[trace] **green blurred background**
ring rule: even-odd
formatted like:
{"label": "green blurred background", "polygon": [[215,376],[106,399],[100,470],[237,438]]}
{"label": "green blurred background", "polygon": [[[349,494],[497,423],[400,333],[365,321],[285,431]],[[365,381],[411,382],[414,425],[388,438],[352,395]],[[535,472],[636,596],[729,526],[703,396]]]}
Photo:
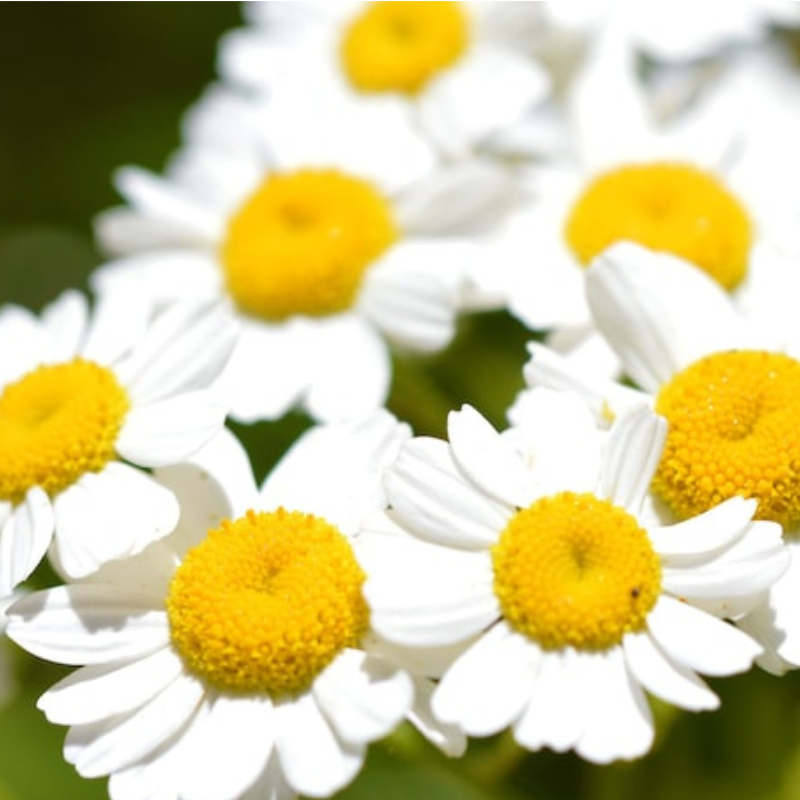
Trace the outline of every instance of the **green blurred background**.
{"label": "green blurred background", "polygon": [[[128,162],[159,170],[178,143],[180,115],[213,77],[218,35],[242,21],[238,2],[78,3],[1,2],[0,7],[0,303],[17,302],[36,310],[69,286],[84,288],[87,274],[100,260],[92,242],[91,221],[96,213],[119,201],[110,182],[113,169]],[[342,796],[351,800],[491,800],[565,800],[687,799],[720,800],[795,800],[800,797],[800,674],[779,678],[758,673],[712,682],[723,700],[720,712],[694,716],[656,706],[660,732],[652,755],[638,762],[597,768],[569,755],[521,753],[506,735],[470,744],[468,758],[453,762],[439,755],[408,728],[372,750],[366,770]],[[502,313],[463,319],[457,341],[444,355],[427,359],[399,359],[391,406],[420,432],[443,433],[446,410],[470,401],[501,426],[504,410],[520,384],[526,332]],[[0,710],[0,800],[54,800],[106,798],[105,780],[83,781],[60,758],[64,729],[48,725],[34,706],[36,697],[64,672],[11,650],[19,690]],[[237,429],[246,443],[261,474],[308,421],[296,414],[280,424]]]}
{"label": "green blurred background", "polygon": [[97,212],[119,201],[110,181],[113,170],[124,162],[159,169],[178,142],[180,113],[213,77],[216,41],[221,31],[241,23],[240,4],[176,2],[88,3],[9,2],[0,4],[0,302],[16,301],[37,309],[67,286],[82,285],[89,270],[99,262],[91,240],[91,220]]}

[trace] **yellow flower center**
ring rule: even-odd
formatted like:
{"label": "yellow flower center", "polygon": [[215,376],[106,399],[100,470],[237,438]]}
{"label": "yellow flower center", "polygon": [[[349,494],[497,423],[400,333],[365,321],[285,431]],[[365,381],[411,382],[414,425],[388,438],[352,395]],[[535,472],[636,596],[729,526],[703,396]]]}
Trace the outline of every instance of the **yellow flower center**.
{"label": "yellow flower center", "polygon": [[628,512],[592,495],[564,492],[540,500],[517,512],[503,531],[492,552],[494,571],[494,590],[505,618],[513,628],[549,650],[571,647],[583,650],[603,650],[620,643],[625,633],[641,629],[660,592],[661,566],[646,532]]}
{"label": "yellow flower center", "polygon": [[377,2],[372,4],[348,26],[341,44],[341,55],[346,73],[353,86],[364,92],[401,92],[412,94],[419,92],[432,78],[458,60],[467,47],[469,35],[468,20],[460,4],[455,2]]}
{"label": "yellow flower center", "polygon": [[39,486],[52,496],[71,485],[85,473],[101,471],[115,456],[115,443],[131,402],[111,370],[79,358],[67,363],[39,367],[5,388],[0,397],[0,499],[17,503],[32,486]]}
{"label": "yellow flower center", "polygon": [[188,552],[172,581],[167,602],[172,641],[188,669],[207,683],[225,691],[241,693],[264,692],[273,697],[305,691],[321,671],[345,648],[357,646],[368,626],[368,609],[360,591],[365,578],[344,535],[321,517],[280,509],[274,512],[250,513],[211,531],[202,543]]}
{"label": "yellow flower center", "polygon": [[664,162],[625,166],[600,175],[587,187],[570,212],[565,229],[567,242],[579,261],[585,266],[610,245],[623,240],[629,240],[656,251],[667,252],[685,259],[700,267],[728,291],[736,287],[746,275],[753,235],[750,219],[742,204],[713,176],[689,164]]}
{"label": "yellow flower center", "polygon": [[344,311],[353,304],[367,268],[397,239],[398,233],[389,204],[369,183],[334,170],[307,170],[269,176],[231,220],[222,250],[222,259],[229,292],[243,311],[265,319],[279,321],[295,315],[320,316]]}
{"label": "yellow flower center", "polygon": [[800,521],[800,363],[784,354],[759,351],[734,351],[713,354],[695,362],[661,388],[655,407],[669,422],[666,444],[653,487],[679,518],[687,518],[706,511],[724,500],[736,495],[759,499],[757,517],[776,521],[789,528]]}

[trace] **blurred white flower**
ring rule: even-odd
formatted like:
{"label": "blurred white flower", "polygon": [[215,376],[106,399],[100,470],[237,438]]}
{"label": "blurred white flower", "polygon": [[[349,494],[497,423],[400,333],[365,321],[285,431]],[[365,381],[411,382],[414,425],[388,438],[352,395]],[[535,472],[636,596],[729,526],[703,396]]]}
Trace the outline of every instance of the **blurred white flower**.
{"label": "blurred white flower", "polygon": [[178,156],[168,177],[162,178],[132,167],[119,172],[118,187],[131,206],[106,212],[97,223],[100,241],[113,252],[134,254],[105,265],[93,278],[95,286],[129,280],[163,300],[186,295],[226,299],[242,323],[241,341],[221,382],[231,401],[233,417],[245,422],[276,418],[298,405],[320,420],[358,416],[383,405],[391,379],[390,346],[423,353],[443,349],[453,336],[465,273],[478,255],[469,234],[485,219],[495,216],[509,190],[506,179],[493,169],[472,163],[439,171],[428,149],[407,126],[388,124],[382,114],[321,118],[320,104],[296,103],[290,108],[260,105],[218,88],[189,117],[189,145]]}

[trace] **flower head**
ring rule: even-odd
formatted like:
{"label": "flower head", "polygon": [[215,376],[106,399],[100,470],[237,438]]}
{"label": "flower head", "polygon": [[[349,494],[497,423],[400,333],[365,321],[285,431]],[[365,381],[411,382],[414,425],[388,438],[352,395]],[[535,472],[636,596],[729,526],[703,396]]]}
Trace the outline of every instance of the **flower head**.
{"label": "flower head", "polygon": [[[502,137],[521,124],[548,98],[550,87],[548,76],[531,55],[531,43],[539,27],[539,12],[528,4],[456,2],[358,2],[324,7],[302,1],[288,8],[266,4],[247,8],[250,25],[225,36],[220,49],[221,72],[232,82],[261,92],[274,103],[287,95],[296,96],[313,87],[315,94],[332,98],[342,114],[362,106],[380,110],[391,108],[420,127],[433,144],[450,156],[462,156],[477,148],[502,148]],[[495,91],[500,82],[505,91]]]}
{"label": "flower head", "polygon": [[318,126],[320,107],[299,101],[290,107],[249,101],[221,89],[208,95],[191,116],[189,142],[166,179],[131,168],[120,172],[118,185],[131,207],[108,211],[99,221],[100,239],[115,252],[132,254],[108,265],[93,276],[97,286],[134,280],[161,300],[190,293],[205,298],[223,298],[243,325],[240,343],[219,385],[230,394],[233,417],[244,422],[276,418],[297,405],[321,421],[372,412],[386,401],[391,374],[390,347],[428,353],[444,347],[453,336],[465,272],[477,254],[464,235],[452,232],[468,217],[473,221],[491,207],[503,189],[495,171],[472,166],[437,172],[431,151],[407,123],[370,114],[355,118],[333,114],[322,132]]}
{"label": "flower head", "polygon": [[[408,435],[407,429],[384,411],[365,420],[311,428],[297,441],[257,491],[245,450],[226,430],[187,462],[157,470],[159,482],[177,492],[182,514],[175,532],[132,558],[107,565],[90,579],[32,595],[15,605],[9,636],[27,650],[49,660],[82,667],[43,695],[39,704],[52,722],[70,725],[64,754],[83,776],[110,775],[110,794],[116,799],[145,796],[153,785],[165,796],[198,800],[260,796],[328,796],[345,786],[361,768],[368,743],[387,735],[408,713],[425,714],[426,698],[415,699],[415,689],[423,684],[378,650],[362,588],[365,575],[356,549],[361,519],[386,505],[380,476]],[[437,734],[457,749],[460,732],[438,725]]]}
{"label": "flower head", "polygon": [[[754,285],[762,281],[764,255],[775,242],[785,240],[784,230],[796,204],[787,197],[796,184],[777,178],[792,161],[791,150],[784,140],[770,139],[771,152],[759,145],[756,130],[741,123],[740,107],[703,97],[690,112],[668,123],[659,122],[651,107],[632,52],[620,42],[613,28],[592,42],[592,49],[570,89],[567,102],[570,123],[564,135],[571,143],[565,158],[555,159],[530,174],[532,202],[510,215],[504,230],[492,241],[505,265],[501,270],[485,269],[487,285],[505,294],[510,310],[532,329],[548,331],[553,348],[580,356],[584,349],[590,362],[599,350],[588,340],[598,340],[584,289],[587,270],[594,259],[616,243],[629,242],[694,263],[743,305]],[[765,123],[782,129],[781,116]],[[608,358],[613,368],[620,364]]]}
{"label": "flower head", "polygon": [[38,317],[20,307],[8,306],[0,313],[0,451],[0,595],[6,596],[31,574],[49,549],[56,566],[69,577],[84,577],[109,560],[137,554],[151,542],[171,532],[178,520],[178,505],[170,492],[156,484],[144,469],[182,459],[197,450],[222,427],[227,408],[207,387],[220,373],[235,344],[235,324],[221,308],[208,303],[177,304],[154,317],[150,305],[135,294],[103,294],[91,315],[83,295],[67,291]]}
{"label": "flower head", "polygon": [[607,435],[599,431],[578,396],[541,390],[531,394],[517,424],[500,435],[470,406],[449,416],[449,442],[420,438],[407,443],[386,477],[391,519],[398,528],[391,549],[377,550],[364,588],[377,632],[406,646],[461,645],[465,648],[443,675],[431,703],[441,720],[461,726],[469,735],[486,736],[510,726],[523,748],[569,750],[595,762],[640,756],[650,748],[654,729],[643,691],[691,711],[716,708],[718,699],[697,674],[726,675],[747,669],[761,648],[719,616],[755,606],[764,590],[787,568],[788,556],[775,523],[752,521],[756,503],[736,497],[712,511],[673,526],[652,525],[642,511],[649,484],[659,459],[665,432],[665,422],[642,405],[620,418]]}

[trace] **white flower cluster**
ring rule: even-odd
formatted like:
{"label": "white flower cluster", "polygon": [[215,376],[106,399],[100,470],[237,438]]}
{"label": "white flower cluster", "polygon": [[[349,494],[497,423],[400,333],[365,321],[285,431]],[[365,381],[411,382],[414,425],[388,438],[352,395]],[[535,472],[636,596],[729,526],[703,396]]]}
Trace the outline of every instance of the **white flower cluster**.
{"label": "white flower cluster", "polygon": [[[690,712],[715,709],[720,699],[701,676],[728,676],[758,666],[777,674],[800,666],[800,332],[795,313],[800,274],[799,72],[782,43],[800,24],[800,5],[789,2],[668,3],[324,2],[244,3],[245,25],[220,40],[219,79],[185,115],[182,146],[161,175],[126,166],[115,177],[124,203],[97,218],[96,237],[109,259],[91,275],[92,306],[78,290],[67,290],[38,316],[12,304],[0,309],[0,599],[8,601],[8,637],[36,657],[79,668],[44,693],[38,704],[51,722],[69,727],[63,755],[85,777],[107,776],[113,800],[276,800],[334,795],[358,775],[369,747],[407,721],[448,756],[462,757],[469,739],[510,731],[521,749],[571,751],[596,764],[644,756],[656,729],[646,693]],[[469,404],[449,412],[446,439],[415,435],[389,404],[394,356],[439,353],[452,342],[460,316],[506,311],[530,332],[530,357],[502,432]],[[245,442],[228,425],[274,424],[293,411],[313,421],[258,487]],[[54,588],[29,592],[27,582],[45,561],[61,581]]]}

